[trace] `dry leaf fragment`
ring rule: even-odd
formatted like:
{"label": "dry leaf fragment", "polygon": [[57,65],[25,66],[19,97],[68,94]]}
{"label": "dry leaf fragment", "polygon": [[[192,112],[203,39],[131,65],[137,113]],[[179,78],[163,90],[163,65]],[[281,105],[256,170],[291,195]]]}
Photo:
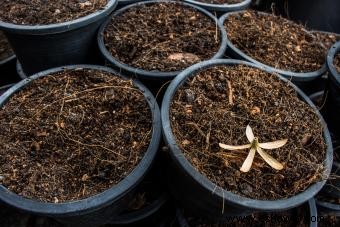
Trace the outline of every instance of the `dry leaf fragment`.
{"label": "dry leaf fragment", "polygon": [[200,59],[197,55],[189,53],[174,53],[168,56],[168,58],[169,60],[174,61],[179,61],[192,63],[200,61]]}
{"label": "dry leaf fragment", "polygon": [[190,143],[191,142],[187,140],[183,140],[182,143],[182,145],[189,145]]}
{"label": "dry leaf fragment", "polygon": [[88,6],[91,6],[93,4],[89,1],[85,1],[87,2],[79,3],[80,7],[80,9],[83,9]]}
{"label": "dry leaf fragment", "polygon": [[40,151],[41,149],[40,143],[39,143],[35,141],[33,143],[32,141],[31,148],[35,151]]}
{"label": "dry leaf fragment", "polygon": [[82,177],[82,181],[84,182],[88,180],[89,178],[90,177],[86,174],[85,173]]}
{"label": "dry leaf fragment", "polygon": [[190,16],[189,20],[196,20],[197,18],[195,15],[191,17]]}
{"label": "dry leaf fragment", "polygon": [[295,51],[300,52],[301,52],[301,47],[299,45],[295,47]]}
{"label": "dry leaf fragment", "polygon": [[36,135],[38,137],[44,137],[49,135],[50,134],[45,131],[41,131],[43,132],[37,132]]}
{"label": "dry leaf fragment", "polygon": [[312,138],[311,134],[307,133],[308,134],[304,134],[303,139],[302,137],[301,144],[304,146],[306,146],[310,144],[312,140]]}
{"label": "dry leaf fragment", "polygon": [[228,94],[229,104],[232,105],[233,105],[233,89],[230,81],[228,79],[227,83],[229,92]]}
{"label": "dry leaf fragment", "polygon": [[255,115],[260,113],[261,112],[259,107],[256,106],[252,108],[250,112],[251,115]]}

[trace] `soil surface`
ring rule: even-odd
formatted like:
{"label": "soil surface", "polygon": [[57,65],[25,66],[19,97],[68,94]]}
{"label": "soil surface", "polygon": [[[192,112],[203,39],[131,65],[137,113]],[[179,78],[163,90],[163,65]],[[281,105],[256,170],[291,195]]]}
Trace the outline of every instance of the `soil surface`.
{"label": "soil surface", "polygon": [[13,51],[6,37],[3,32],[0,31],[0,61],[4,60],[9,57],[13,55]]}
{"label": "soil surface", "polygon": [[[256,69],[244,66],[216,66],[197,73],[195,77],[188,80],[176,93],[171,106],[171,126],[178,144],[186,157],[197,170],[218,186],[232,192],[249,198],[267,200],[273,200],[287,198],[305,190],[312,184],[324,179],[324,163],[326,148],[324,141],[322,126],[318,117],[312,108],[298,98],[295,90],[276,76]],[[248,173],[239,172],[241,167],[249,152],[248,150],[227,151],[220,148],[218,144],[239,145],[249,144],[245,134],[246,127],[248,123],[252,128],[255,136],[259,138],[259,142],[267,142],[284,139],[288,139],[287,144],[281,148],[266,151],[285,166],[282,170],[277,171],[272,168],[256,153],[252,167]]]}
{"label": "soil surface", "polygon": [[227,18],[224,25],[227,31],[230,42],[247,55],[262,63],[278,69],[296,72],[310,72],[319,70],[325,62],[325,58],[327,50],[323,47],[315,36],[305,30],[304,27],[281,17],[276,16],[269,14],[264,14],[253,11],[246,11],[236,14],[234,14]]}
{"label": "soil surface", "polygon": [[122,14],[114,17],[108,25],[104,33],[104,40],[106,47],[115,59],[130,66],[150,71],[161,71],[165,72],[181,70],[193,64],[213,57],[220,47],[220,33],[217,29],[215,21],[202,13],[190,7],[184,6],[179,3],[157,3],[155,4],[149,4],[131,8]]}
{"label": "soil surface", "polygon": [[245,0],[195,0],[198,2],[208,3],[215,4],[235,4],[243,2]]}
{"label": "soil surface", "polygon": [[340,74],[340,54],[339,53],[335,56],[334,61],[334,65],[338,73]]}
{"label": "soil surface", "polygon": [[22,196],[48,202],[56,203],[81,199],[100,193],[118,183],[132,171],[139,162],[147,149],[151,137],[152,123],[151,113],[142,93],[132,85],[132,81],[125,81],[102,71],[78,69],[80,70],[60,72],[34,81],[26,88],[12,97],[0,111],[1,124],[0,129],[0,167],[1,183],[10,190]]}
{"label": "soil surface", "polygon": [[316,31],[312,31],[311,33],[316,36],[321,43],[325,46],[327,50],[331,48],[332,45],[338,41],[340,41],[340,34],[335,34],[323,32]]}
{"label": "soil surface", "polygon": [[100,10],[108,4],[108,0],[53,0],[7,0],[1,0],[0,5],[0,21],[16,24],[27,25],[45,25],[65,22],[74,20],[88,15]]}

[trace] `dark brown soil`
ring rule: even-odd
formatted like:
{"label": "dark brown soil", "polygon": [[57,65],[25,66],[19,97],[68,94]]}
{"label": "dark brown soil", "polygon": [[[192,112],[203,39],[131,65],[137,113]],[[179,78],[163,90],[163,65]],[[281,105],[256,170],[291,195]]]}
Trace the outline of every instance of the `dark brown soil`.
{"label": "dark brown soil", "polygon": [[9,22],[9,23],[25,25],[45,25],[65,22],[80,18],[86,16],[95,12],[105,7],[109,0],[52,0],[54,1],[48,0],[1,0],[0,5],[0,21]]}
{"label": "dark brown soil", "polygon": [[151,113],[142,93],[132,85],[132,81],[124,81],[104,72],[93,70],[85,70],[81,70],[61,72],[35,81],[29,86],[11,98],[1,110],[0,115],[1,122],[0,129],[0,174],[2,178],[1,183],[10,190],[22,196],[55,203],[82,199],[101,192],[115,185],[130,173],[140,161],[147,149],[151,135]]}
{"label": "dark brown soil", "polygon": [[184,6],[178,3],[158,3],[144,5],[132,8],[121,15],[114,17],[107,27],[104,34],[105,43],[106,47],[117,60],[130,66],[150,71],[161,71],[165,72],[181,70],[197,62],[209,59],[218,51],[220,44],[220,35],[215,23],[212,19],[190,7]]}
{"label": "dark brown soil", "polygon": [[[324,163],[326,148],[322,134],[322,126],[319,119],[312,108],[298,98],[295,90],[271,74],[256,69],[243,66],[228,67],[218,66],[200,72],[177,91],[171,106],[171,122],[172,130],[178,143],[186,157],[199,172],[206,176],[215,184],[231,192],[250,198],[268,200],[274,200],[290,197],[305,190],[312,184],[324,179]],[[253,128],[255,136],[259,138],[260,142],[268,142],[283,139],[288,139],[288,144],[278,149],[266,151],[285,166],[282,171],[277,171],[270,167],[260,156],[256,154],[251,170],[245,174],[239,170],[248,154],[248,150],[229,151],[220,149],[218,144],[238,145],[249,144],[244,133],[248,124]]]}
{"label": "dark brown soil", "polygon": [[253,11],[247,11],[229,16],[224,25],[228,34],[228,38],[236,47],[249,56],[262,63],[278,69],[296,72],[310,72],[319,70],[325,62],[326,50],[320,43],[317,38],[305,30],[304,27],[281,17],[276,16],[269,14],[263,14]]}
{"label": "dark brown soil", "polygon": [[13,55],[13,51],[8,42],[8,41],[3,32],[0,31],[0,61],[4,60],[9,57]]}
{"label": "dark brown soil", "polygon": [[338,73],[340,73],[340,54],[339,53],[335,56],[334,61],[334,65]]}
{"label": "dark brown soil", "polygon": [[245,0],[195,0],[198,2],[208,3],[215,4],[234,4],[243,2]]}
{"label": "dark brown soil", "polygon": [[320,42],[324,45],[326,49],[330,49],[331,46],[338,41],[340,41],[340,33],[339,35],[337,34],[326,33],[324,32],[312,31],[314,32],[310,32],[317,37]]}

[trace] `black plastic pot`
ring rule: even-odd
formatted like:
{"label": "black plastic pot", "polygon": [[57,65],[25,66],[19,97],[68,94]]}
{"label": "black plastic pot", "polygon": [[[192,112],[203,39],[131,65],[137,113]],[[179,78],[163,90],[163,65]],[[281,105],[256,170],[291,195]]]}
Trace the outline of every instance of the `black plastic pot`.
{"label": "black plastic pot", "polygon": [[334,175],[334,179],[328,179],[327,183],[326,183],[321,192],[331,198],[338,199],[340,198],[340,163],[336,162],[333,162],[332,170],[332,174],[337,176],[336,178]]}
{"label": "black plastic pot", "polygon": [[58,24],[30,26],[28,25],[18,25],[0,21],[0,29],[4,31],[12,47],[26,74],[31,75],[40,71],[51,68],[65,65],[90,63],[94,62],[99,57],[96,42],[96,37],[98,28],[105,19],[115,8],[117,4],[117,0],[109,0],[106,7],[92,14],[72,21]]}
{"label": "black plastic pot", "polygon": [[[123,13],[131,8],[136,7],[140,5],[153,4],[161,2],[172,2],[168,0],[157,1],[153,0],[154,1],[145,1],[136,3],[125,7],[117,11],[115,11],[111,17],[106,20],[99,30],[98,37],[98,44],[101,52],[104,57],[116,70],[124,73],[132,77],[136,77],[146,84],[149,88],[157,93],[157,91],[163,84],[172,79],[180,73],[180,71],[167,72],[153,71],[148,71],[141,69],[132,67],[119,61],[112,56],[110,52],[106,48],[104,42],[104,32],[107,26],[110,22],[113,17],[119,15]],[[218,20],[210,13],[204,9],[188,3],[180,2],[182,4],[193,8],[201,12],[215,21],[221,35],[221,43],[219,51],[211,58],[214,59],[222,58],[225,51],[226,45],[225,32]]]}
{"label": "black plastic pot", "polygon": [[[0,59],[0,86],[6,85],[12,83],[18,82],[20,80],[17,75],[16,72],[15,67],[16,57],[13,53],[12,55],[4,59]],[[1,34],[3,32],[1,31],[0,31]]]}
{"label": "black plastic pot", "polygon": [[330,215],[334,215],[340,217],[340,205],[336,204],[328,203],[330,202],[325,202],[317,200],[316,199],[316,204],[318,209],[319,215],[323,215],[327,216]]}
{"label": "black plastic pot", "polygon": [[[339,199],[340,197],[340,191],[338,190],[340,187],[340,179],[338,178],[332,178],[334,179],[330,179],[326,182],[330,182],[331,185],[330,185],[326,183],[322,190],[319,193],[323,195],[323,197],[327,197],[331,199]],[[336,204],[334,204],[316,199],[316,201],[318,208],[322,215],[328,216],[331,215],[335,215],[340,217],[340,205]],[[321,107],[321,112],[323,109],[324,99],[328,97],[324,96],[324,91],[320,91],[309,96],[312,101],[313,101],[315,105]],[[333,164],[331,173],[335,174],[339,177],[340,165],[338,162],[334,161]],[[334,160],[339,159],[339,154],[340,148],[337,144],[333,142],[334,151]]]}
{"label": "black plastic pot", "polygon": [[[10,191],[0,184],[0,200],[20,210],[31,213],[38,216],[46,216],[54,218],[60,222],[69,224],[73,226],[93,226],[107,223],[121,213],[127,206],[130,201],[134,191],[151,167],[155,158],[161,138],[161,126],[159,109],[155,99],[147,88],[139,82],[134,79],[133,84],[143,93],[151,111],[153,124],[152,135],[148,148],[143,158],[130,174],[117,184],[109,189],[103,192],[85,199],[57,204],[51,203],[47,203],[25,198]],[[11,88],[0,97],[0,108],[16,93],[36,79],[61,71],[82,68],[99,70],[107,72],[125,79],[127,78],[109,68],[100,66],[82,65],[75,65],[71,66],[60,67],[41,72],[23,80]]]}
{"label": "black plastic pot", "polygon": [[224,13],[229,12],[243,10],[249,7],[251,3],[252,0],[243,0],[242,2],[233,4],[218,4],[206,3],[194,0],[182,0],[184,1],[201,7],[207,10],[212,11]]}
{"label": "black plastic pot", "polygon": [[9,57],[0,61],[0,72],[3,72],[3,68],[7,66],[6,65],[13,61],[16,57],[17,56],[13,55]]}
{"label": "black plastic pot", "polygon": [[[292,82],[303,91],[306,95],[310,95],[320,91],[324,91],[327,83],[327,73],[325,73],[315,79],[310,81],[293,81],[293,78],[291,77],[292,78]],[[289,79],[288,77],[287,79]]]}
{"label": "black plastic pot", "polygon": [[[231,193],[218,186],[213,183],[206,177],[197,171],[185,157],[183,153],[177,144],[171,128],[169,111],[173,97],[178,89],[187,79],[200,70],[218,65],[244,65],[256,68],[273,73],[268,68],[264,68],[255,64],[243,61],[235,60],[224,60],[212,60],[199,63],[188,68],[176,77],[169,86],[166,92],[163,100],[161,112],[163,135],[165,141],[170,149],[171,161],[167,167],[168,181],[168,185],[172,193],[184,209],[193,213],[197,216],[205,217],[209,219],[216,220],[224,219],[228,216],[240,216],[262,211],[269,211],[273,212],[282,210],[286,210],[300,205],[313,197],[322,188],[326,181],[325,180],[315,183],[303,192],[286,199],[272,201],[268,201],[251,199]],[[314,109],[320,120],[323,127],[324,138],[327,145],[327,150],[325,162],[326,175],[328,176],[330,172],[333,158],[333,150],[330,135],[326,125],[320,113],[310,99],[298,88],[286,79],[278,75],[280,79],[286,82],[296,90],[299,97]]]}
{"label": "black plastic pot", "polygon": [[[228,35],[226,38],[227,49],[226,47],[226,55],[230,56],[236,59],[245,60],[266,68],[267,68],[271,71],[275,72],[290,80],[302,90],[307,94],[312,94],[310,93],[316,92],[322,83],[322,76],[326,73],[327,69],[326,64],[322,66],[322,68],[318,70],[313,72],[299,73],[277,69],[262,63],[249,56],[236,47],[228,38]],[[241,13],[242,11],[237,12],[233,12],[227,13],[220,18],[220,23],[224,26],[225,21],[227,20],[230,15],[237,14]],[[268,15],[267,13],[258,12],[261,14]]]}
{"label": "black plastic pot", "polygon": [[339,15],[340,7],[340,2],[337,0],[322,0],[324,1],[316,0],[279,0],[270,0],[275,2],[281,14],[286,17],[302,24],[306,25],[308,28],[313,29],[340,33],[340,13]]}
{"label": "black plastic pot", "polygon": [[[164,191],[157,195],[156,194],[157,197],[152,203],[138,210],[125,212],[114,219],[114,220],[110,221],[110,224],[119,225],[135,225],[133,226],[150,225],[155,224],[156,220],[161,218],[162,209],[164,209],[165,205],[169,199],[168,194]],[[146,190],[152,190],[150,188]],[[142,181],[142,185],[143,187],[143,183]],[[151,185],[154,186],[156,185]]]}
{"label": "black plastic pot", "polygon": [[324,97],[324,91],[321,91],[314,93],[309,96],[309,97],[311,100],[316,106],[317,107],[320,109],[318,110],[322,109]]}
{"label": "black plastic pot", "polygon": [[125,211],[111,221],[109,222],[115,226],[158,226],[163,221],[164,217],[168,211],[170,201],[169,200],[169,195],[166,189],[163,178],[164,173],[161,167],[160,153],[156,158],[155,163],[152,168],[148,174],[135,191],[134,198],[138,198],[138,196],[143,195],[147,204],[142,206],[142,208],[138,209],[133,209],[134,205],[136,201],[129,205],[129,209]]}
{"label": "black plastic pot", "polygon": [[16,60],[16,59],[15,55],[12,56],[2,61],[0,61],[0,86],[3,85],[16,82],[20,80],[16,74],[15,66]]}
{"label": "black plastic pot", "polygon": [[[325,104],[328,97],[328,94],[323,91],[319,91],[309,96],[309,97],[318,108],[319,110],[323,116],[326,114],[325,111]],[[334,162],[340,160],[340,141],[336,139],[334,134],[331,133],[332,140],[333,144],[334,151],[333,152],[334,158]]]}
{"label": "black plastic pot", "polygon": [[[340,204],[338,204],[321,200],[316,198],[316,203],[319,213],[324,216],[336,216],[340,218]],[[321,193],[322,197],[325,197],[330,199],[330,201],[335,200],[339,200],[340,196],[339,197],[339,192],[340,191],[330,187],[326,184],[325,186],[320,193]],[[336,172],[338,177],[339,175],[339,171],[340,165],[338,162],[334,162],[333,164],[332,173]],[[336,184],[339,190],[339,182],[340,180],[339,178],[335,178],[331,180],[330,180],[334,186]]]}
{"label": "black plastic pot", "polygon": [[340,113],[340,73],[338,73],[333,63],[335,55],[340,52],[340,42],[338,42],[332,46],[329,51],[327,55],[327,65],[329,73],[328,76],[328,81],[326,89],[327,97],[325,105],[325,118],[329,126],[331,132],[333,132],[336,140],[340,141],[340,117],[339,119]]}
{"label": "black plastic pot", "polygon": [[[309,223],[309,227],[317,227],[318,218],[318,214],[315,201],[313,198],[307,201],[309,202],[302,205],[304,206],[295,208],[292,212],[299,208],[304,210],[306,212],[306,216],[308,216]],[[189,227],[191,226],[181,210],[177,208],[177,215],[176,213],[177,218],[177,222],[179,227]],[[251,218],[250,216],[248,220],[246,220],[246,217],[242,217],[244,221],[243,225],[244,227],[246,223],[249,226],[254,226],[248,221],[252,219]],[[281,224],[280,222],[276,222],[280,220],[281,219],[273,219],[271,224]],[[270,215],[275,215],[275,217],[279,217],[281,215],[274,213],[267,213],[268,217],[270,218]],[[230,226],[228,224],[224,223],[219,223],[222,224],[218,226]],[[291,218],[296,218],[297,222],[301,220],[301,217],[293,217]],[[269,218],[269,223],[260,223],[264,225],[269,224],[271,219],[270,220]],[[217,225],[212,224],[211,226],[217,226]],[[282,218],[282,222],[286,219]],[[292,215],[296,214],[297,213],[293,213]],[[231,224],[231,226],[235,226],[233,225]]]}

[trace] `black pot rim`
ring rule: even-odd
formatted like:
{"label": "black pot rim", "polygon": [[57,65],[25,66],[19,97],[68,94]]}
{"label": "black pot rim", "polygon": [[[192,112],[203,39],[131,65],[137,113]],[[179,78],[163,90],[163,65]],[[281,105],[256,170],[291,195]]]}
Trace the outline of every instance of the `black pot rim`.
{"label": "black pot rim", "polygon": [[322,90],[317,92],[316,92],[309,95],[309,97],[312,101],[316,98],[321,97],[324,95],[324,91]]}
{"label": "black pot rim", "polygon": [[316,206],[316,203],[314,198],[312,198],[308,200],[309,216],[310,216],[309,218],[310,222],[308,223],[310,223],[309,227],[317,227],[317,222],[312,220],[312,217],[315,217],[315,220],[318,220],[318,214]]}
{"label": "black pot rim", "polygon": [[[327,182],[326,183],[321,192],[328,197],[333,198],[339,198],[339,194],[338,190],[334,190],[333,191],[332,186],[328,185]],[[336,174],[340,172],[340,163],[336,161],[333,160],[332,168],[331,172],[334,174],[338,175],[339,174]],[[334,180],[336,179],[332,179],[330,181]],[[331,202],[327,202],[325,203],[329,203]],[[340,207],[340,203],[338,206]],[[335,152],[337,151],[332,151]]]}
{"label": "black pot rim", "polygon": [[336,54],[340,53],[340,41],[338,41],[330,48],[328,52],[326,61],[328,69],[331,72],[329,76],[333,82],[334,81],[337,85],[338,86],[340,86],[340,72],[337,72],[337,71],[334,65],[334,59]]}
{"label": "black pot rim", "polygon": [[161,113],[163,137],[170,148],[171,159],[184,169],[187,174],[191,176],[200,186],[213,193],[221,199],[221,201],[227,201],[236,205],[257,210],[285,210],[299,205],[305,202],[314,196],[322,188],[326,181],[325,179],[312,185],[304,191],[286,199],[274,200],[269,201],[252,199],[232,193],[214,184],[206,177],[197,171],[186,158],[177,144],[171,129],[169,110],[172,99],[177,90],[187,78],[193,75],[193,73],[206,68],[217,65],[238,65],[240,64],[260,69],[270,73],[276,74],[280,79],[286,82],[297,91],[298,95],[302,97],[305,102],[310,105],[318,116],[322,124],[324,137],[327,147],[325,162],[325,175],[328,177],[330,173],[333,159],[333,151],[331,139],[326,123],[314,104],[302,91],[291,82],[278,74],[266,68],[246,61],[218,59],[219,60],[211,60],[199,63],[190,67],[185,70],[174,79],[169,86],[164,96],[162,104]]}
{"label": "black pot rim", "polygon": [[233,11],[240,10],[246,8],[250,5],[252,0],[243,0],[243,1],[239,3],[230,4],[224,3],[226,4],[220,4],[206,3],[193,0],[183,0],[186,2],[197,5],[206,9],[218,11],[223,12]]}
{"label": "black pot rim", "polygon": [[27,77],[26,73],[24,72],[21,64],[18,59],[16,62],[16,69],[17,73],[21,79],[26,79]]}
{"label": "black pot rim", "polygon": [[[112,187],[96,195],[80,200],[61,203],[56,204],[48,202],[42,202],[35,200],[22,197],[10,191],[4,186],[0,185],[0,200],[12,206],[31,213],[49,216],[71,216],[89,213],[111,204],[122,197],[142,180],[148,170],[149,170],[158,150],[159,143],[161,138],[161,128],[160,113],[158,105],[155,99],[151,93],[143,84],[136,80],[132,83],[142,91],[152,114],[152,136],[148,148],[139,164],[122,180]],[[124,79],[129,79],[110,68],[101,66],[91,65],[71,65],[67,66],[59,67],[40,72],[19,82],[3,94],[0,98],[0,106],[3,106],[11,96],[34,80],[54,73],[66,70],[72,70],[81,68],[86,69],[90,69],[104,71],[120,77]]]}
{"label": "black pot rim", "polygon": [[34,34],[38,35],[59,33],[67,31],[76,29],[82,27],[99,20],[109,15],[115,8],[119,0],[109,0],[107,4],[104,8],[97,11],[93,13],[77,19],[61,23],[45,25],[22,25],[4,22],[0,20],[0,29],[6,31],[14,33],[25,34]]}
{"label": "black pot rim", "polygon": [[12,84],[7,84],[0,87],[0,92],[4,90],[8,90],[10,87],[14,86],[14,83],[10,83]]}
{"label": "black pot rim", "polygon": [[162,79],[171,79],[178,75],[181,71],[164,72],[158,71],[149,71],[138,68],[132,67],[127,64],[121,62],[114,58],[105,46],[104,37],[104,32],[107,26],[111,21],[113,17],[123,13],[127,10],[134,7],[142,5],[160,3],[176,3],[181,4],[185,6],[188,6],[197,10],[210,18],[215,22],[219,29],[221,37],[220,47],[218,51],[211,59],[217,59],[223,57],[224,52],[227,47],[226,42],[226,33],[219,21],[216,17],[206,10],[200,7],[190,4],[183,2],[174,1],[168,0],[151,0],[149,1],[143,1],[132,4],[122,8],[112,14],[102,25],[99,29],[98,35],[97,39],[99,48],[101,52],[105,59],[109,61],[112,65],[124,70],[134,75],[140,75],[142,78],[154,80],[162,77]]}
{"label": "black pot rim", "polygon": [[11,54],[11,56],[4,59],[0,61],[0,66],[5,64],[15,59],[16,57],[17,56],[13,54],[12,56]]}
{"label": "black pot rim", "polygon": [[[278,69],[260,62],[256,60],[239,49],[234,45],[232,43],[228,38],[227,31],[226,33],[226,38],[227,48],[230,48],[245,60],[266,68],[270,69],[269,70],[279,74],[293,81],[299,81],[303,82],[310,81],[322,76],[327,70],[326,62],[319,70],[311,72],[296,72]],[[224,24],[227,18],[231,15],[238,14],[246,11],[242,10],[244,11],[229,12],[220,17],[220,22],[223,26],[224,30]],[[272,15],[267,13],[262,12],[256,12],[263,15]],[[308,32],[307,30],[304,31]]]}

